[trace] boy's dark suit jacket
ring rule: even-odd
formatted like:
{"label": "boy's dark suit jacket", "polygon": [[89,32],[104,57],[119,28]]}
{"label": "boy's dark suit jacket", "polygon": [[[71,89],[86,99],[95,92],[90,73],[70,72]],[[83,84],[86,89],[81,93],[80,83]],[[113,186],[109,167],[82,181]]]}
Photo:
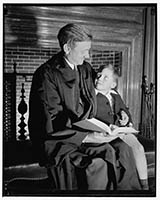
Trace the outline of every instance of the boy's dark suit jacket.
{"label": "boy's dark suit jacket", "polygon": [[109,125],[112,124],[114,124],[120,126],[118,120],[120,117],[120,111],[122,110],[126,112],[126,113],[129,117],[129,122],[132,122],[131,116],[129,111],[119,94],[111,93],[111,94],[113,101],[113,109],[112,109],[110,104],[108,98],[103,95],[104,94],[98,93],[97,96],[97,109],[96,118],[100,120]]}

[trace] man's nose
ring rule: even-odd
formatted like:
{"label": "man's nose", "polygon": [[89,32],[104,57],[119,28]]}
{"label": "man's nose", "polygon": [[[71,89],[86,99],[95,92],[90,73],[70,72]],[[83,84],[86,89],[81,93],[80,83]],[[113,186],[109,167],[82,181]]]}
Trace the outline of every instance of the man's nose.
{"label": "man's nose", "polygon": [[84,57],[86,58],[84,59],[90,59],[90,55],[89,52],[87,52]]}

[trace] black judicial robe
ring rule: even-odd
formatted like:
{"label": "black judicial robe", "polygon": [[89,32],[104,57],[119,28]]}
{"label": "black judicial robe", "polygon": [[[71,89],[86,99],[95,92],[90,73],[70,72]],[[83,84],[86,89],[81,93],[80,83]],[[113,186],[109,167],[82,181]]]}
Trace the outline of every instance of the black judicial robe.
{"label": "black judicial robe", "polygon": [[[79,78],[81,91],[79,91],[79,95],[81,93],[83,97],[84,105],[85,105],[83,115],[79,116],[78,109],[79,97],[77,94],[75,98],[74,94],[76,82],[76,77],[75,73],[68,65],[63,57],[63,53],[61,52],[54,56],[48,61],[37,69],[33,76],[32,84],[30,93],[29,106],[29,116],[28,125],[29,129],[30,137],[32,141],[37,147],[37,148],[41,147],[42,152],[40,156],[40,159],[42,163],[48,162],[44,153],[45,147],[45,141],[50,140],[54,134],[59,135],[72,135],[72,137],[70,137],[71,141],[78,145],[80,145],[87,133],[76,134],[75,130],[71,130],[73,123],[84,118],[90,118],[95,115],[96,107],[95,93],[92,78],[92,70],[90,65],[86,61],[82,66],[78,66],[79,72]],[[69,143],[69,137],[68,140]]]}

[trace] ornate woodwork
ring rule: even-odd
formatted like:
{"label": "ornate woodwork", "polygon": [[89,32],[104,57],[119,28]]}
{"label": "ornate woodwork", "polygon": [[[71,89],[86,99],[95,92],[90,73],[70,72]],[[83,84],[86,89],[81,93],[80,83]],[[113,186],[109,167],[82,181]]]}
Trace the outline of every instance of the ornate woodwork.
{"label": "ornate woodwork", "polygon": [[[118,6],[120,5],[111,6],[106,4],[80,5],[55,5],[57,4],[43,5],[5,4],[4,7],[4,41],[5,45],[22,46],[32,46],[35,48],[41,47],[48,48],[52,47],[57,48],[59,47],[56,36],[60,28],[67,23],[79,23],[89,27],[94,37],[92,48],[94,50],[110,50],[122,52],[122,73],[119,90],[127,105],[130,109],[136,128],[139,128],[141,121],[141,110],[142,92],[141,88],[144,71],[146,71],[148,79],[150,75],[154,79],[155,64],[154,60],[155,50],[155,32],[156,8],[156,4],[150,5],[144,4],[140,6],[136,5],[128,6],[130,5]],[[148,53],[144,56],[144,52]],[[152,55],[150,60],[150,54]]]}

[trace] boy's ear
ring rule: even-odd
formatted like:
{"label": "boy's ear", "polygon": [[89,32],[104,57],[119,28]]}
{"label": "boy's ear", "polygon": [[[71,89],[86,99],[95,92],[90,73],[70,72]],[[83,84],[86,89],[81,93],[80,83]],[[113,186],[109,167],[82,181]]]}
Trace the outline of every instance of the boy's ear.
{"label": "boy's ear", "polygon": [[63,49],[66,55],[67,54],[70,52],[70,48],[67,43],[63,45]]}
{"label": "boy's ear", "polygon": [[112,84],[112,88],[111,86],[112,89],[116,88],[117,84],[118,83],[114,82]]}

